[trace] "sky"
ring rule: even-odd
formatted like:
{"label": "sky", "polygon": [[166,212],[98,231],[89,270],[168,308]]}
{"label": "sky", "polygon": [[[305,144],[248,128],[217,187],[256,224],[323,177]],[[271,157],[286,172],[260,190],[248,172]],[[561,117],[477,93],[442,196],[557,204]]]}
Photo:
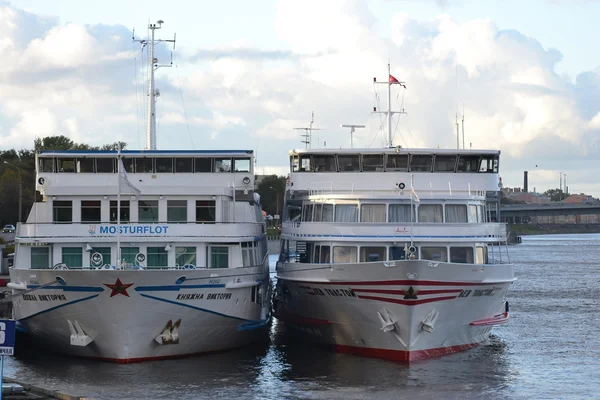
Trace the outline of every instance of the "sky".
{"label": "sky", "polygon": [[406,83],[406,90],[394,86],[393,107],[407,112],[393,117],[393,144],[405,147],[456,148],[455,118],[462,119],[463,111],[466,148],[501,149],[500,173],[505,187],[523,186],[523,170],[529,170],[529,189],[541,192],[559,186],[560,176],[565,174],[570,193],[584,192],[600,198],[600,54],[595,47],[600,27],[592,16],[600,15],[600,0],[575,0],[482,1],[470,0],[286,0],[230,1],[145,0],[86,2],[78,0],[0,0],[0,52],[4,61],[0,67],[0,149],[32,148],[34,138],[60,134],[93,146],[124,140],[132,150],[145,147],[147,54],[131,38],[145,39],[148,22],[165,21],[156,36],[161,39],[177,39],[174,51],[168,42],[156,46],[159,62],[174,65],[156,70],[156,85],[161,94],[157,102],[157,144],[159,149],[254,149],[257,155],[257,173],[288,173],[288,149],[304,148],[300,128],[308,126],[314,111],[313,147],[350,147],[349,130],[340,124],[366,124],[354,134],[354,147],[382,147],[385,143],[385,122],[371,110],[388,107],[384,85],[373,85],[373,78],[387,80],[387,63],[391,62],[392,75]]}

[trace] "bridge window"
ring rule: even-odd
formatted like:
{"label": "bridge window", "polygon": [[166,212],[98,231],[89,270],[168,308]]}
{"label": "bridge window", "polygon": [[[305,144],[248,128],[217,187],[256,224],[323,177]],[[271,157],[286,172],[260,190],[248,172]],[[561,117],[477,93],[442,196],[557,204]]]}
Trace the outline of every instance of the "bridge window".
{"label": "bridge window", "polygon": [[96,172],[99,173],[114,173],[115,171],[115,159],[113,158],[97,158],[96,161]]}
{"label": "bridge window", "polygon": [[374,155],[362,155],[362,170],[365,171],[379,171],[377,172],[383,171],[384,163],[384,158],[383,154],[378,154]]}
{"label": "bridge window", "polygon": [[475,264],[487,264],[488,262],[488,256],[487,247],[480,246],[476,246],[475,250]]}
{"label": "bridge window", "polygon": [[342,172],[356,171],[356,172],[360,171],[359,156],[358,154],[354,155],[343,154],[337,156],[338,159],[339,171]]}
{"label": "bridge window", "polygon": [[136,265],[136,256],[139,252],[139,247],[121,247],[121,261],[117,264],[125,263],[125,265],[130,266]]}
{"label": "bridge window", "polygon": [[173,171],[173,158],[156,158],[155,162],[156,164],[156,172],[159,173],[172,173]]}
{"label": "bridge window", "polygon": [[443,222],[443,218],[442,205],[440,204],[423,204],[418,207],[418,221],[421,223],[439,223]]}
{"label": "bridge window", "polygon": [[335,157],[334,155],[313,155],[313,167],[315,172],[336,172],[336,168]]}
{"label": "bridge window", "polygon": [[194,172],[199,173],[213,172],[212,171],[212,158],[195,158],[195,165]]}
{"label": "bridge window", "polygon": [[147,266],[151,268],[159,268],[168,266],[168,253],[162,245],[158,247],[147,247]]}
{"label": "bridge window", "polygon": [[473,263],[473,247],[450,247],[450,262],[455,263]]}
{"label": "bridge window", "polygon": [[215,164],[214,171],[217,172],[231,172],[232,160],[229,158],[218,158],[220,159],[215,159]]}
{"label": "bridge window", "polygon": [[433,247],[421,246],[421,259],[426,260],[445,262],[447,261],[447,251],[446,247]]}
{"label": "bridge window", "polygon": [[234,172],[250,172],[250,159],[248,158],[235,158],[234,161]]}
{"label": "bridge window", "polygon": [[478,222],[478,218],[477,207],[476,205],[468,205],[468,223],[476,223]]}
{"label": "bridge window", "polygon": [[301,155],[300,158],[299,167],[299,171],[302,172],[310,172],[311,170],[311,159],[310,155]]}
{"label": "bridge window", "polygon": [[[120,223],[126,223],[130,221],[130,207],[129,200],[120,200]],[[110,222],[117,222],[117,201],[110,200]]]}
{"label": "bridge window", "polygon": [[386,249],[385,247],[366,246],[360,248],[360,262],[370,262],[385,261]]}
{"label": "bridge window", "polygon": [[313,204],[305,204],[303,205],[302,216],[302,221],[309,222],[313,221],[312,220],[313,208]]}
{"label": "bridge window", "polygon": [[414,207],[412,213],[412,219],[411,216],[411,204],[389,204],[389,222],[410,222],[415,220]]}
{"label": "bridge window", "polygon": [[57,171],[60,172],[75,172],[75,158],[57,158]]}
{"label": "bridge window", "polygon": [[498,171],[498,158],[497,154],[492,156],[483,156],[481,160],[481,163],[479,168],[479,172],[488,173],[497,173]]}
{"label": "bridge window", "polygon": [[136,158],[135,161],[135,169],[136,173],[153,173],[153,158],[147,158],[143,157],[145,158]]}
{"label": "bridge window", "polygon": [[94,201],[87,200],[83,200],[81,203],[81,222],[101,222],[101,201],[92,200]]}
{"label": "bridge window", "polygon": [[315,245],[314,247],[313,262],[316,263],[330,263],[330,246],[326,245]]}
{"label": "bridge window", "polygon": [[333,246],[333,263],[353,263],[357,262],[357,247],[353,246]]}
{"label": "bridge window", "polygon": [[133,173],[134,171],[134,161],[136,161],[132,158],[122,158],[123,164],[127,173]]}
{"label": "bridge window", "polygon": [[66,264],[69,268],[76,267],[82,268],[83,249],[80,247],[62,247],[62,263]]}
{"label": "bridge window", "polygon": [[401,155],[397,154],[388,154],[386,158],[386,171],[408,171],[408,154]]}
{"label": "bridge window", "polygon": [[468,222],[467,215],[467,205],[455,205],[447,204],[445,207],[445,211],[446,223],[464,223]]}
{"label": "bridge window", "polygon": [[53,158],[40,158],[39,162],[40,164],[40,171],[43,172],[50,173],[55,172],[55,159]]}
{"label": "bridge window", "polygon": [[81,173],[94,173],[95,171],[95,159],[93,158],[81,158],[77,159],[77,167],[78,165],[77,171]]}
{"label": "bridge window", "polygon": [[358,222],[358,206],[355,204],[336,204],[335,209],[335,222]]}
{"label": "bridge window", "polygon": [[419,172],[432,172],[432,167],[433,155],[411,155],[410,167],[410,171]]}
{"label": "bridge window", "polygon": [[189,158],[185,157],[186,158],[178,157],[180,158],[175,158],[175,172],[178,173],[191,173],[194,171],[193,164],[193,158]]}
{"label": "bridge window", "polygon": [[210,246],[210,268],[229,268],[229,246]]}
{"label": "bridge window", "polygon": [[439,155],[435,155],[434,172],[453,172],[455,171],[457,156]]}
{"label": "bridge window", "polygon": [[172,223],[178,223],[187,222],[187,200],[167,200],[167,222]]}
{"label": "bridge window", "polygon": [[333,222],[333,204],[317,203],[313,205],[314,211],[313,222]]}
{"label": "bridge window", "polygon": [[180,266],[186,265],[190,264],[196,266],[196,247],[175,247],[176,255],[176,264]]}
{"label": "bridge window", "polygon": [[361,222],[373,223],[378,222],[386,222],[386,204],[361,204]]}
{"label": "bridge window", "polygon": [[72,223],[72,201],[68,200],[69,201],[53,201],[53,221],[61,223]]}
{"label": "bridge window", "polygon": [[45,246],[43,247],[31,247],[30,258],[30,265],[32,269],[49,269],[50,252],[50,248]]}
{"label": "bridge window", "polygon": [[466,156],[460,155],[458,159],[457,168],[457,172],[477,172],[479,167],[479,163],[480,157],[478,156]]}

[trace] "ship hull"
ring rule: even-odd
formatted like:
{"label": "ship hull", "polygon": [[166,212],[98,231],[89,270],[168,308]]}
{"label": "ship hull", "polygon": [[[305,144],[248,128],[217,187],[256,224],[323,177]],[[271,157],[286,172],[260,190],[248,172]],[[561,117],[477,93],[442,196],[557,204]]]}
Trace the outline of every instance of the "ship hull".
{"label": "ship hull", "polygon": [[196,354],[219,351],[240,347],[264,337],[270,318],[268,303],[270,284],[266,265],[260,267],[211,270],[204,269],[188,270],[84,270],[33,270],[11,269],[11,282],[25,283],[27,288],[13,289],[13,294],[24,293],[13,298],[13,313],[21,328],[40,345],[61,353],[122,363],[181,357]]}
{"label": "ship hull", "polygon": [[277,288],[274,298],[274,315],[288,326],[291,332],[299,333],[306,339],[331,346],[338,351],[405,362],[427,359],[471,348],[487,339],[493,326],[509,321],[505,295],[514,279],[514,270],[511,264],[485,265],[455,264],[414,260],[389,262],[323,265],[290,263],[279,266]]}

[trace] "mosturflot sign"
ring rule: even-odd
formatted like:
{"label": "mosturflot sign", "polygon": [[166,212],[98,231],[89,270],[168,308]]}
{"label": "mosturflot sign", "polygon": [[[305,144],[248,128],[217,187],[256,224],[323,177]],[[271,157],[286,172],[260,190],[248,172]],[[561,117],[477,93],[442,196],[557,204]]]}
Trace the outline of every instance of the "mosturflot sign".
{"label": "mosturflot sign", "polygon": [[120,225],[89,225],[88,232],[91,236],[96,234],[105,235],[159,235],[167,234],[169,226],[167,225],[135,225],[124,224]]}

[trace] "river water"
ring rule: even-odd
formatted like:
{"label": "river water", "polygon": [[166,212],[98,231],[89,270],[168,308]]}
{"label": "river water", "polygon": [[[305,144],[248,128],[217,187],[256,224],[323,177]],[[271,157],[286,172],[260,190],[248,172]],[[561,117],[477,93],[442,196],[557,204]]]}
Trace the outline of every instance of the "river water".
{"label": "river water", "polygon": [[187,359],[124,365],[117,365],[59,356],[21,347],[16,357],[6,357],[4,374],[11,377],[94,399],[215,399],[240,397],[247,399],[470,399],[600,399],[600,234],[569,235],[524,236],[522,244],[511,246],[511,260],[515,263],[518,280],[512,286],[508,296],[511,306],[511,319],[508,325],[495,327],[489,342],[468,351],[407,366],[387,361],[336,353],[305,343],[291,343],[276,320],[264,342],[245,349]]}

